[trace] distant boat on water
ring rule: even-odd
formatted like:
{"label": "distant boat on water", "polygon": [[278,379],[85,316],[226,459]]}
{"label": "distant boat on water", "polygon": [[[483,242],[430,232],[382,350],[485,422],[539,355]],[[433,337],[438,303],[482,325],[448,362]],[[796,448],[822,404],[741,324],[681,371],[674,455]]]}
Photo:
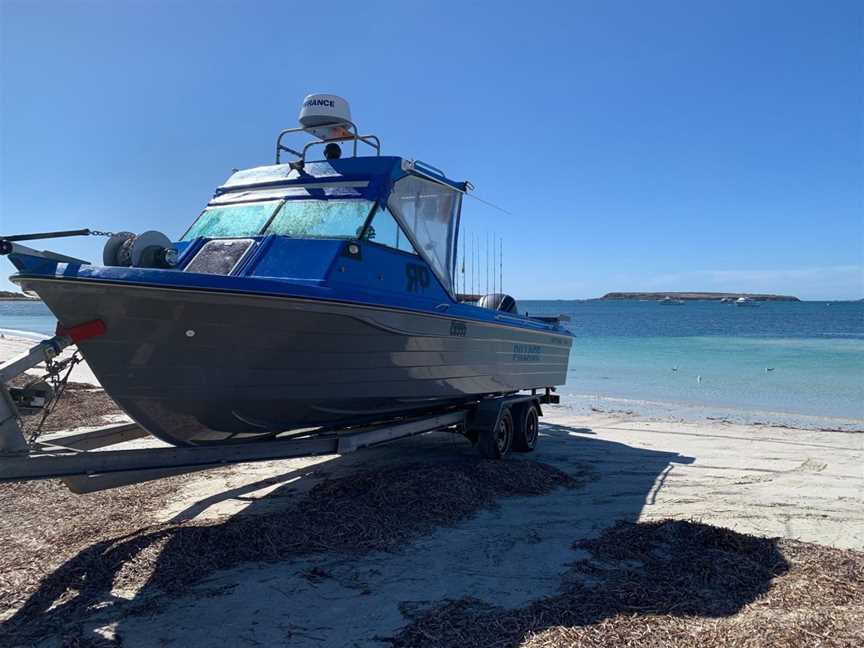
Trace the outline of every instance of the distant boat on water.
{"label": "distant boat on water", "polygon": [[758,307],[759,303],[752,299],[747,297],[740,297],[735,301],[735,305],[741,307]]}
{"label": "distant boat on water", "polygon": [[658,301],[662,305],[685,305],[685,300],[681,299],[672,298],[668,296]]}

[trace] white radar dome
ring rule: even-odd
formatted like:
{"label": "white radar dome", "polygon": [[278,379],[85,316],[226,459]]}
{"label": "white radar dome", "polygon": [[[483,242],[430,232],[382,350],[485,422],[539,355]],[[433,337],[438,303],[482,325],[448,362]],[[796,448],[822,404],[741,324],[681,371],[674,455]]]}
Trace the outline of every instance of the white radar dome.
{"label": "white radar dome", "polygon": [[350,106],[344,98],[330,94],[310,94],[304,100],[299,117],[299,123],[304,129],[322,139],[347,136],[348,132],[345,127],[347,122],[351,122]]}

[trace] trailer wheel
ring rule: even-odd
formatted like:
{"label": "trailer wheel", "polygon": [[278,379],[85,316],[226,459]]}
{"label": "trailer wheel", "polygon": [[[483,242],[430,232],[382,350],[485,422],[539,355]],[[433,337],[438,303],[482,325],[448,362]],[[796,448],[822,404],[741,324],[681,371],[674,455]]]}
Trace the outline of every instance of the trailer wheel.
{"label": "trailer wheel", "polygon": [[478,447],[481,455],[486,458],[493,459],[503,459],[509,454],[513,443],[513,435],[514,429],[513,418],[509,408],[505,408],[501,413],[497,425],[493,428],[482,429],[479,436]]}
{"label": "trailer wheel", "polygon": [[537,406],[530,402],[516,409],[515,416],[513,447],[517,452],[530,452],[534,450],[538,439],[539,425],[539,415]]}

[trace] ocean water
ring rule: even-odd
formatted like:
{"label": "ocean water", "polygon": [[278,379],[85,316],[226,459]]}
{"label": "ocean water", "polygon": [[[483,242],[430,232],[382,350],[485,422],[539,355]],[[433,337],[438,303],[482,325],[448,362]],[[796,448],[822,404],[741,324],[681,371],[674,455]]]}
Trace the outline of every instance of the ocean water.
{"label": "ocean water", "polygon": [[40,301],[0,301],[0,334],[13,335],[26,334],[53,335],[56,327],[56,319],[45,304]]}
{"label": "ocean water", "polygon": [[764,302],[754,309],[716,302],[689,302],[679,307],[648,301],[522,301],[519,310],[540,315],[563,314],[572,318],[567,325],[576,337],[571,354],[567,383],[560,391],[563,400],[604,409],[630,410],[642,413],[671,414],[685,418],[712,416],[731,420],[842,429],[864,429],[864,302]]}
{"label": "ocean water", "polygon": [[[834,302],[766,302],[753,309],[715,302],[689,302],[682,306],[662,306],[655,302],[623,301],[520,301],[520,310],[539,315],[568,315],[575,338],[566,385],[559,389],[563,401],[577,406],[694,418],[714,417],[747,422],[759,422],[842,429],[864,429],[864,303]],[[0,331],[25,331],[47,335],[53,334],[56,321],[42,302],[0,302]]]}

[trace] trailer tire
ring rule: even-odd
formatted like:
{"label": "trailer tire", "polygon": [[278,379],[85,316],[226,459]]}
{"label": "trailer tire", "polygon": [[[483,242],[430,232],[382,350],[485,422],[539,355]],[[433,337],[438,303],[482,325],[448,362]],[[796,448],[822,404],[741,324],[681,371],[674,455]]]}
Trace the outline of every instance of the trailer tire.
{"label": "trailer tire", "polygon": [[478,450],[483,457],[490,459],[503,459],[510,453],[513,443],[513,434],[514,430],[513,417],[508,407],[504,408],[499,416],[497,424],[494,428],[485,428],[480,431],[478,443]]}
{"label": "trailer tire", "polygon": [[533,402],[529,402],[516,409],[514,413],[515,417],[514,428],[513,449],[518,452],[530,452],[534,450],[537,444],[539,429],[539,414],[537,406]]}

